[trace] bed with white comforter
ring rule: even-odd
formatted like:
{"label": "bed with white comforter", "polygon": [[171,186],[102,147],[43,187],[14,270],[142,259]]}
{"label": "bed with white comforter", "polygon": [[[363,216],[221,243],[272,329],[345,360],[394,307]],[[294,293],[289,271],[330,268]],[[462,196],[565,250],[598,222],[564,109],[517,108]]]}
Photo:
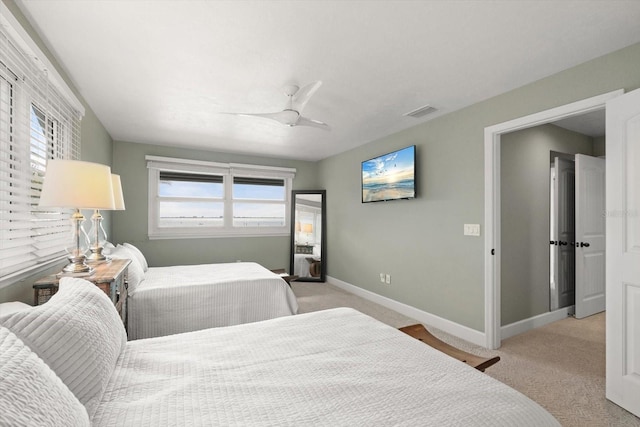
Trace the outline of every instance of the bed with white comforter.
{"label": "bed with white comforter", "polygon": [[162,336],[214,327],[227,326],[296,314],[298,309],[297,300],[289,285],[277,274],[254,262],[246,262],[155,267],[148,267],[141,253],[136,254],[130,245],[112,250],[111,256],[133,259],[129,269],[129,284],[127,306],[127,320],[129,340]]}
{"label": "bed with white comforter", "polygon": [[[344,308],[273,319],[265,321],[142,340],[126,342],[123,325],[113,328],[119,318],[106,295],[82,279],[62,279],[59,292],[44,305],[0,319],[0,371],[0,422],[27,417],[43,421],[50,414],[58,423],[69,417],[69,425],[115,426],[342,426],[559,426],[555,419],[537,404],[515,390],[389,326],[351,309]],[[48,414],[51,395],[40,383],[36,389],[16,389],[14,382],[25,388],[18,360],[32,360],[25,356],[25,343],[45,361],[62,381],[55,381],[56,396],[64,397],[65,410],[58,401],[56,413]],[[74,395],[86,409],[86,417],[71,400]],[[7,379],[5,366],[10,366],[12,377]],[[28,372],[39,372],[30,363]],[[105,321],[113,321],[105,331]]]}
{"label": "bed with white comforter", "polygon": [[296,314],[298,309],[296,298],[289,285],[278,275],[256,263],[245,262],[241,263],[231,263],[154,267],[150,267],[135,291],[129,294],[128,303],[128,330],[130,339],[148,338],[221,326],[227,326]]}

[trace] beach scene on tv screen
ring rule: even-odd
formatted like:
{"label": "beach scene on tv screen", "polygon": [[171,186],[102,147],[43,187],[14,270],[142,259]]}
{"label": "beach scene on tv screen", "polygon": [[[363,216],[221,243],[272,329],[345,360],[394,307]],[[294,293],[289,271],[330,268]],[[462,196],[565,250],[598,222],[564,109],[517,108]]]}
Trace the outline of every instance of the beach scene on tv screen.
{"label": "beach scene on tv screen", "polygon": [[369,160],[362,163],[362,180],[363,202],[367,202],[411,198],[415,197],[414,166],[414,147],[407,147],[407,148],[394,152]]}

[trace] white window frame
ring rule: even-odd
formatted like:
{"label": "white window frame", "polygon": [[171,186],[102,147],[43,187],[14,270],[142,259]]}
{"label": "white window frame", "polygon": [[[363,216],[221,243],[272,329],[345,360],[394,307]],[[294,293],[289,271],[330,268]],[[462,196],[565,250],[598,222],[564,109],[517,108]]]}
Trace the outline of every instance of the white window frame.
{"label": "white window frame", "polygon": [[[153,156],[146,156],[148,172],[148,236],[150,240],[162,239],[193,238],[244,237],[273,236],[288,236],[290,232],[291,192],[293,179],[296,172],[296,168],[289,168],[231,163],[223,163],[193,160]],[[223,199],[214,199],[224,203],[224,225],[220,227],[164,227],[159,225],[159,206],[161,199],[159,195],[160,171],[168,171],[219,175],[223,176],[224,194]],[[285,214],[283,227],[233,227],[233,202],[246,203],[285,203]],[[267,200],[239,199],[233,200],[233,177],[247,177],[281,179],[284,181],[284,200],[273,201]]]}

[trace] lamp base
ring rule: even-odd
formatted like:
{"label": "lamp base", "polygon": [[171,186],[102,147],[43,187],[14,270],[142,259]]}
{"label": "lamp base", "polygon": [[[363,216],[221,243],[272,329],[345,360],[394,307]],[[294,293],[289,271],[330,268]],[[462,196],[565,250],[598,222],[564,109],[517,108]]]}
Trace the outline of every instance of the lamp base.
{"label": "lamp base", "polygon": [[70,263],[64,267],[60,274],[65,275],[71,275],[76,277],[85,275],[87,276],[93,273],[94,269],[85,263],[86,259],[87,258],[83,255],[76,257],[68,257]]}
{"label": "lamp base", "polygon": [[90,254],[86,256],[86,262],[93,263],[97,263],[110,262],[111,258],[106,256],[102,253],[104,248],[102,247],[91,247],[90,250]]}

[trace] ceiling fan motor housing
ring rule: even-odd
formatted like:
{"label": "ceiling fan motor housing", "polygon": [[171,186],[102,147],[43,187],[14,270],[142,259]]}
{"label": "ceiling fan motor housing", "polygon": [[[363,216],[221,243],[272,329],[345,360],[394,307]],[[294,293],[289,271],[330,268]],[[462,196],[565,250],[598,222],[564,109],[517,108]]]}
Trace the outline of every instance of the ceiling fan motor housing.
{"label": "ceiling fan motor housing", "polygon": [[291,97],[295,95],[298,91],[299,90],[299,86],[295,85],[286,85],[284,88],[284,92],[287,96]]}

